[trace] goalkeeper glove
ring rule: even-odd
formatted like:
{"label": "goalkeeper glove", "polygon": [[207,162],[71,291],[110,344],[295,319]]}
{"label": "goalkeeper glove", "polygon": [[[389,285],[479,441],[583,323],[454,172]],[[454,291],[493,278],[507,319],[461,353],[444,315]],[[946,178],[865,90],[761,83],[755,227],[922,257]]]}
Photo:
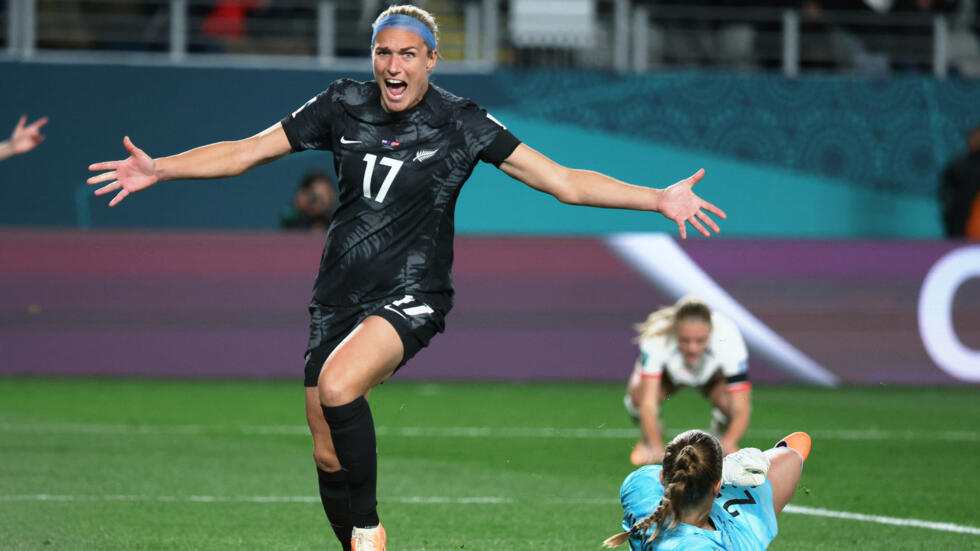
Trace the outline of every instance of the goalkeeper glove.
{"label": "goalkeeper glove", "polygon": [[738,451],[726,456],[723,461],[722,483],[726,485],[739,486],[758,486],[765,482],[770,463],[769,459],[761,450],[754,448],[743,448]]}

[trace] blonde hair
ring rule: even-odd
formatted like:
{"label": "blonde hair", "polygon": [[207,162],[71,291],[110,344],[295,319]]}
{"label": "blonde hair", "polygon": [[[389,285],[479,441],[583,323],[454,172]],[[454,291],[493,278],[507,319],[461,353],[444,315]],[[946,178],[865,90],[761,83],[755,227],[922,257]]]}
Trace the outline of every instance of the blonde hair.
{"label": "blonde hair", "polygon": [[676,528],[680,523],[681,511],[696,506],[712,493],[722,474],[722,450],[719,441],[707,433],[699,430],[690,430],[677,436],[667,445],[663,461],[662,478],[664,486],[663,497],[654,513],[635,523],[629,531],[623,532],[606,539],[603,543],[603,547],[615,547],[625,542],[635,533],[641,533],[654,526],[654,530],[647,540],[652,541],[665,532]]}
{"label": "blonde hair", "polygon": [[639,342],[656,337],[675,334],[680,321],[691,318],[706,322],[710,328],[712,324],[711,309],[701,300],[691,295],[680,299],[673,305],[661,308],[653,312],[642,322],[633,326],[638,334],[635,340]]}
{"label": "blonde hair", "polygon": [[438,26],[434,16],[429,12],[412,4],[402,4],[400,5],[393,5],[381,12],[372,24],[372,30],[376,27],[383,18],[390,15],[405,15],[413,18],[419,21],[432,33],[438,46],[439,36]]}

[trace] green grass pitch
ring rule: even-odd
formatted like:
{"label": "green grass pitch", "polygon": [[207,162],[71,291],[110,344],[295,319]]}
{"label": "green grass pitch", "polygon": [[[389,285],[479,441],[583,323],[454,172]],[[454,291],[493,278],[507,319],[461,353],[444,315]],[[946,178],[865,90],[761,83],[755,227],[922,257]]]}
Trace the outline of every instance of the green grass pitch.
{"label": "green grass pitch", "polygon": [[[0,378],[0,550],[73,549],[281,550],[338,548],[320,507],[304,418],[302,388],[295,382],[18,379]],[[374,391],[370,399],[379,431],[379,508],[393,550],[597,550],[602,539],[619,529],[618,488],[632,468],[627,459],[638,433],[623,411],[621,384],[408,383],[396,379]],[[785,433],[804,429],[813,435],[814,447],[793,506],[972,527],[962,532],[787,512],[779,517],[779,535],[769,549],[980,549],[980,476],[980,388],[927,389],[886,387],[829,389],[755,386],[752,427],[741,445],[767,448]],[[708,425],[709,408],[696,393],[687,389],[666,403],[664,417],[668,433]]]}

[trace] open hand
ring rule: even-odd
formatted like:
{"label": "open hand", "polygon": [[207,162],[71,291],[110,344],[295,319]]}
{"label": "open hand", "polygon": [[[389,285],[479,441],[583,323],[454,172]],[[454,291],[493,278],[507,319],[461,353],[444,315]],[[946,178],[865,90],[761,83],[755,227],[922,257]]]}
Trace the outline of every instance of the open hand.
{"label": "open hand", "polygon": [[99,196],[118,190],[118,192],[109,203],[110,208],[115,206],[130,194],[145,189],[160,180],[156,173],[155,161],[140,149],[135,146],[127,135],[122,142],[130,155],[126,160],[95,163],[89,166],[89,171],[108,171],[88,179],[87,184],[92,185],[101,184],[111,180],[111,183],[97,189],[94,193]]}
{"label": "open hand", "polygon": [[689,223],[697,230],[705,236],[710,236],[711,232],[705,228],[705,224],[716,233],[720,232],[719,227],[704,210],[709,211],[722,218],[727,218],[724,211],[694,194],[692,188],[704,175],[704,169],[700,169],[691,176],[668,187],[663,191],[658,209],[664,216],[678,224],[680,236],[685,239],[687,235],[685,221]]}
{"label": "open hand", "polygon": [[9,142],[14,154],[20,154],[25,153],[33,149],[45,139],[44,135],[40,133],[40,128],[49,122],[47,117],[43,117],[26,126],[27,116],[21,116],[10,137]]}

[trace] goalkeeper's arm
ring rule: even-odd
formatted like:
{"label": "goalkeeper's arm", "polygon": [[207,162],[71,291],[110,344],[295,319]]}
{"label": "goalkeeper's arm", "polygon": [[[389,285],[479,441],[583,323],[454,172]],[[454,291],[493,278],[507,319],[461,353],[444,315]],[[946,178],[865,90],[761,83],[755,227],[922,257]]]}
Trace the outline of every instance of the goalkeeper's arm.
{"label": "goalkeeper's arm", "polygon": [[770,466],[767,477],[772,486],[775,513],[778,515],[793,496],[799,483],[802,472],[803,464],[810,452],[811,440],[808,434],[803,432],[797,432],[789,435],[777,443],[775,447],[764,452],[770,461]]}
{"label": "goalkeeper's arm", "polygon": [[744,448],[725,457],[723,461],[722,483],[726,485],[739,486],[757,486],[762,484],[768,479],[772,487],[774,511],[778,515],[793,496],[800,479],[803,463],[809,453],[811,444],[809,434],[798,432],[785,437],[773,448],[763,452],[755,448]]}

